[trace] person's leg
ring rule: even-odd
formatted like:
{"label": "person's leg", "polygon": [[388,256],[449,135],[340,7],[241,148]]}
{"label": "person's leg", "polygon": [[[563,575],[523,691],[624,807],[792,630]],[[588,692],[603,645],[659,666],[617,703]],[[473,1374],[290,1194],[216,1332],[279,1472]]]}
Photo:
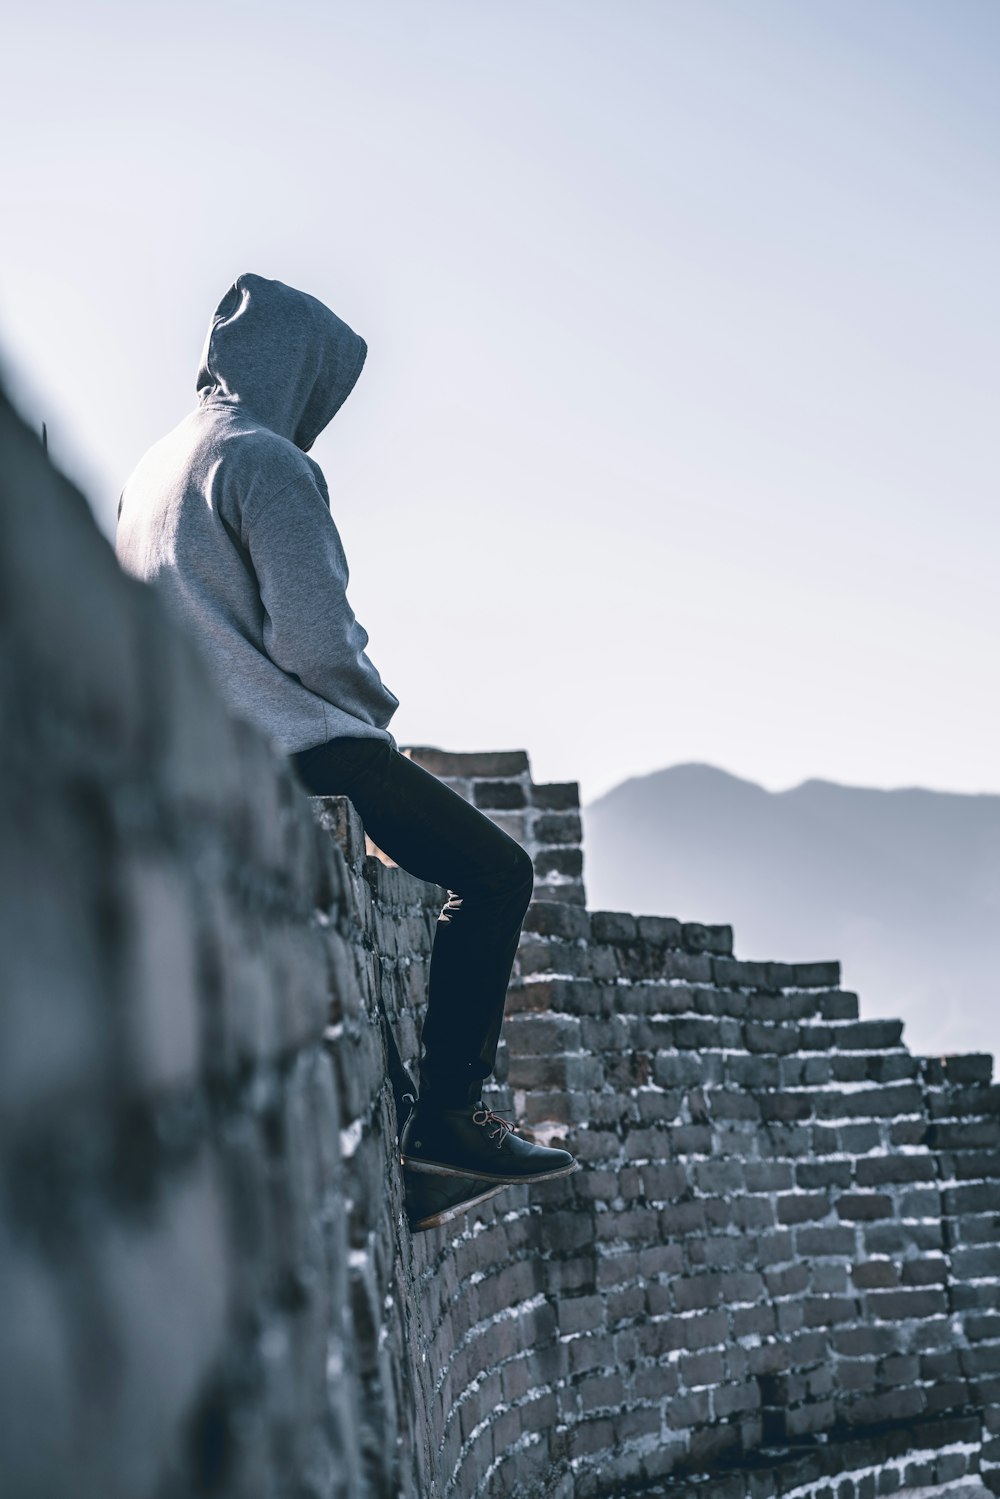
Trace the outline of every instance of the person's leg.
{"label": "person's leg", "polygon": [[471,1180],[480,1193],[484,1183],[547,1179],[571,1173],[578,1165],[568,1151],[535,1144],[518,1136],[510,1123],[481,1103],[481,1085],[493,1070],[511,971],[521,926],[532,893],[533,870],[530,858],[517,842],[445,784],[382,740],[338,739],[292,758],[301,781],[314,794],[345,794],[353,802],[372,841],[403,868],[450,891],[439,917],[432,946],[426,1015],[422,1029],[419,1097],[402,1131],[400,1146],[402,1165],[421,1174]]}
{"label": "person's leg", "polygon": [[532,894],[533,870],[529,855],[514,839],[439,779],[381,739],[338,739],[292,758],[301,781],[314,794],[346,794],[357,809],[369,838],[404,870],[450,891],[439,917],[432,948],[419,1075],[420,1097],[443,1107],[459,1107],[476,1102],[494,1066],[509,982],[523,919]]}

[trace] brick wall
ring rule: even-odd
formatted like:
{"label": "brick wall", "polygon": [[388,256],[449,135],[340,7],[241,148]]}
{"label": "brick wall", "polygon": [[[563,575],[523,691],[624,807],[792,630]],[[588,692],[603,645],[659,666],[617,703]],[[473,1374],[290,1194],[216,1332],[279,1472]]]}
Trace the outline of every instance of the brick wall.
{"label": "brick wall", "polygon": [[447,896],[379,858],[345,798],[307,800],[259,736],[221,711],[191,646],[167,629],[150,593],[121,576],[81,497],[52,470],[7,406],[1,406],[0,894],[0,1491],[6,1499],[189,1499],[193,1496],[544,1496],[679,1495],[686,1499],[864,1499],[880,1493],[1000,1491],[1000,1095],[987,1057],[914,1058],[894,1022],[862,1020],[834,964],[741,963],[728,928],[585,909],[576,787],[534,787],[524,753],[468,757],[416,746],[410,752],[494,816],[533,852],[537,882],[517,960],[494,1092],[547,1140],[566,1140],[585,1167],[566,1181],[510,1189],[443,1229],[409,1234],[379,1006],[412,1064],[436,915]]}

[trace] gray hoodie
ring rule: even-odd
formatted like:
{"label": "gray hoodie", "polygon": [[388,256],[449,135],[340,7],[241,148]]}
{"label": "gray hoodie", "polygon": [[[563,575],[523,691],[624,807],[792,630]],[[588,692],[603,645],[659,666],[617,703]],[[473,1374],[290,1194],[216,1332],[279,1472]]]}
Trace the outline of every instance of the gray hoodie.
{"label": "gray hoodie", "polygon": [[364,651],[369,639],[345,596],[349,572],[322,471],[306,452],[342,405],[359,377],[367,352],[365,341],[320,302],[277,281],[241,274],[220,302],[209,329],[197,381],[198,406],[145,454],[127,481],[120,500],[115,552],[124,569],[155,586],[174,618],[195,637],[222,695],[238,715],[256,724],[287,754],[342,736],[380,738],[399,748],[387,726],[399,704]]}

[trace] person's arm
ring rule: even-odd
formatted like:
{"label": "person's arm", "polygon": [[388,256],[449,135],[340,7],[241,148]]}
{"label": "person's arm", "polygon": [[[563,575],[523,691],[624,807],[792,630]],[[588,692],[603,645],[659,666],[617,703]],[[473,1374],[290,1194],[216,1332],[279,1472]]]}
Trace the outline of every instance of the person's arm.
{"label": "person's arm", "polygon": [[398,705],[398,699],[383,685],[379,673],[364,651],[369,637],[356,618],[345,593],[350,574],[341,539],[329,509],[318,489],[305,477],[282,490],[247,525],[246,542],[257,578],[264,610],[263,639],[266,652],[277,665],[323,699],[380,728],[386,728]]}

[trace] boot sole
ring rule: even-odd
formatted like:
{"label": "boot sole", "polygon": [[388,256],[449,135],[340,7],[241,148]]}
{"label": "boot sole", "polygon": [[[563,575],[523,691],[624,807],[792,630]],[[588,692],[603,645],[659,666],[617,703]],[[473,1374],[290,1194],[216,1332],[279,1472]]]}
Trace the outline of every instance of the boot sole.
{"label": "boot sole", "polygon": [[470,1209],[494,1197],[504,1190],[508,1183],[499,1183],[480,1193],[464,1199],[451,1206],[410,1223],[411,1232],[419,1232],[443,1225],[462,1215]]}
{"label": "boot sole", "polygon": [[483,1169],[469,1170],[441,1163],[431,1162],[401,1155],[401,1165],[414,1172],[447,1177],[488,1181],[506,1185],[512,1185],[550,1180],[567,1176],[579,1169],[579,1162],[574,1160],[569,1165],[538,1173],[506,1174],[499,1175]]}

